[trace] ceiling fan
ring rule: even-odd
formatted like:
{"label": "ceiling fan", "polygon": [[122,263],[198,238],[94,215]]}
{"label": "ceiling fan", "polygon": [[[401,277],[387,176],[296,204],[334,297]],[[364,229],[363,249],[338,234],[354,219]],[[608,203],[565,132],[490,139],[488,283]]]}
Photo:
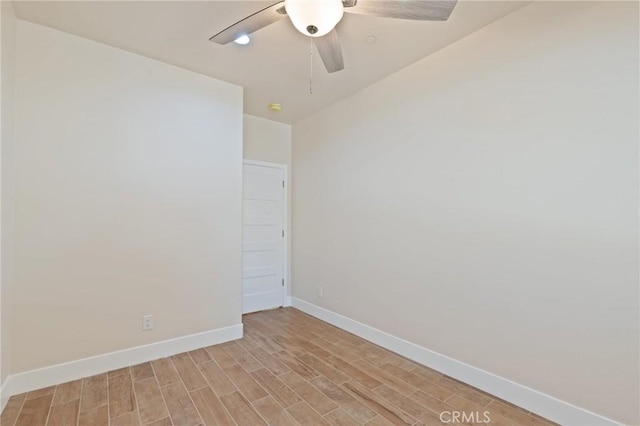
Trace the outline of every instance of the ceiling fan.
{"label": "ceiling fan", "polygon": [[209,40],[221,44],[227,44],[267,26],[288,16],[297,30],[303,34],[313,38],[315,45],[328,72],[332,73],[344,69],[344,64],[340,42],[335,27],[341,20],[344,12],[365,15],[415,20],[434,21],[444,21],[448,19],[458,0],[284,0],[263,9],[237,22],[211,37]]}

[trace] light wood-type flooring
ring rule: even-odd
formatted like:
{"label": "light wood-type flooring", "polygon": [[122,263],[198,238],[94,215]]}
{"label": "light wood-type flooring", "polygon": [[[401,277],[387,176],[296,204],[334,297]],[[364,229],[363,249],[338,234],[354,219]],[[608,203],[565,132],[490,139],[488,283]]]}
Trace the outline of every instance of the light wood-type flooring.
{"label": "light wood-type flooring", "polygon": [[[245,334],[243,339],[197,350],[11,397],[1,416],[1,426],[78,425],[134,426],[257,425],[423,425],[462,424],[451,421],[456,412],[476,417],[467,422],[491,426],[512,425],[552,425],[544,419],[379,347],[292,308],[285,308],[243,316]],[[491,420],[486,424],[485,411]],[[439,420],[442,412],[445,423]]]}

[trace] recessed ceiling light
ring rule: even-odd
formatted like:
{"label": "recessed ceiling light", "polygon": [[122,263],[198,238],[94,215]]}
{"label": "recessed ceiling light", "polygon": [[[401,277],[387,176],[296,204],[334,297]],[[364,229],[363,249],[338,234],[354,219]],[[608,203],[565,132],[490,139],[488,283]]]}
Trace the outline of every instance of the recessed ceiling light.
{"label": "recessed ceiling light", "polygon": [[248,35],[244,34],[234,40],[235,43],[241,45],[245,45],[249,43],[250,41],[250,39]]}
{"label": "recessed ceiling light", "polygon": [[268,106],[269,110],[273,112],[281,112],[282,110],[282,105],[277,103],[270,103]]}
{"label": "recessed ceiling light", "polygon": [[373,35],[370,35],[365,38],[365,42],[368,44],[372,44],[376,43],[377,39],[377,37]]}

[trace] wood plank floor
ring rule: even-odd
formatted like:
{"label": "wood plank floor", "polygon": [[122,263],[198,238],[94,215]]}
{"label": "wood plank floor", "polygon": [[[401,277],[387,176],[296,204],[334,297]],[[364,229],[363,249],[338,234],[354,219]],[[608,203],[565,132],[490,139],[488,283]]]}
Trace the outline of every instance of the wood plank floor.
{"label": "wood plank floor", "polygon": [[[486,424],[483,413],[488,411],[489,425],[552,425],[547,420],[406,359],[292,308],[283,308],[244,316],[245,336],[240,340],[209,347],[12,397],[0,417],[1,426],[79,425],[152,425],[156,426],[241,425],[442,425],[440,414],[445,411],[475,414],[477,424]],[[444,420],[451,421],[451,415],[445,414]]]}

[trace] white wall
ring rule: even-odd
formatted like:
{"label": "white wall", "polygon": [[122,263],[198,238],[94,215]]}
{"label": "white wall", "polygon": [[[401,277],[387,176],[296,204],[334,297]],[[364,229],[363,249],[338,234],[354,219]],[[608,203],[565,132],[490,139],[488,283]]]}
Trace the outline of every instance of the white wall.
{"label": "white wall", "polygon": [[291,125],[278,122],[247,114],[244,114],[243,129],[243,156],[245,159],[283,164],[291,166]]}
{"label": "white wall", "polygon": [[11,318],[11,298],[13,278],[13,174],[14,130],[14,67],[15,61],[16,19],[12,3],[7,1],[0,2],[1,80],[0,84],[1,100],[0,108],[1,112],[1,188],[2,192],[1,201],[1,234],[0,297],[0,386],[4,383],[9,371],[9,358],[6,353],[9,346]]}
{"label": "white wall", "polygon": [[[16,158],[14,331],[11,352],[11,374],[94,355],[233,325],[240,324],[240,232],[242,141],[242,92],[239,87],[31,23],[18,21],[16,68]],[[155,330],[141,331],[142,314],[154,314]]]}
{"label": "white wall", "polygon": [[[244,114],[243,129],[243,158],[249,160],[281,164],[287,165],[287,180],[289,184],[287,188],[287,228],[291,231],[291,202],[292,196],[291,153],[291,144],[292,138],[290,125],[247,114]],[[288,270],[286,274],[289,281],[287,287],[287,296],[291,295],[292,288],[291,277],[291,270],[292,266],[291,255],[292,233],[287,232],[287,260]]]}
{"label": "white wall", "polygon": [[[638,284],[638,4],[634,2],[539,2],[528,6],[314,116],[298,122],[293,126],[293,162],[294,166],[293,223],[294,295],[422,346],[603,415],[630,424],[638,424],[639,293]],[[324,299],[316,298],[317,286],[324,286]]]}

